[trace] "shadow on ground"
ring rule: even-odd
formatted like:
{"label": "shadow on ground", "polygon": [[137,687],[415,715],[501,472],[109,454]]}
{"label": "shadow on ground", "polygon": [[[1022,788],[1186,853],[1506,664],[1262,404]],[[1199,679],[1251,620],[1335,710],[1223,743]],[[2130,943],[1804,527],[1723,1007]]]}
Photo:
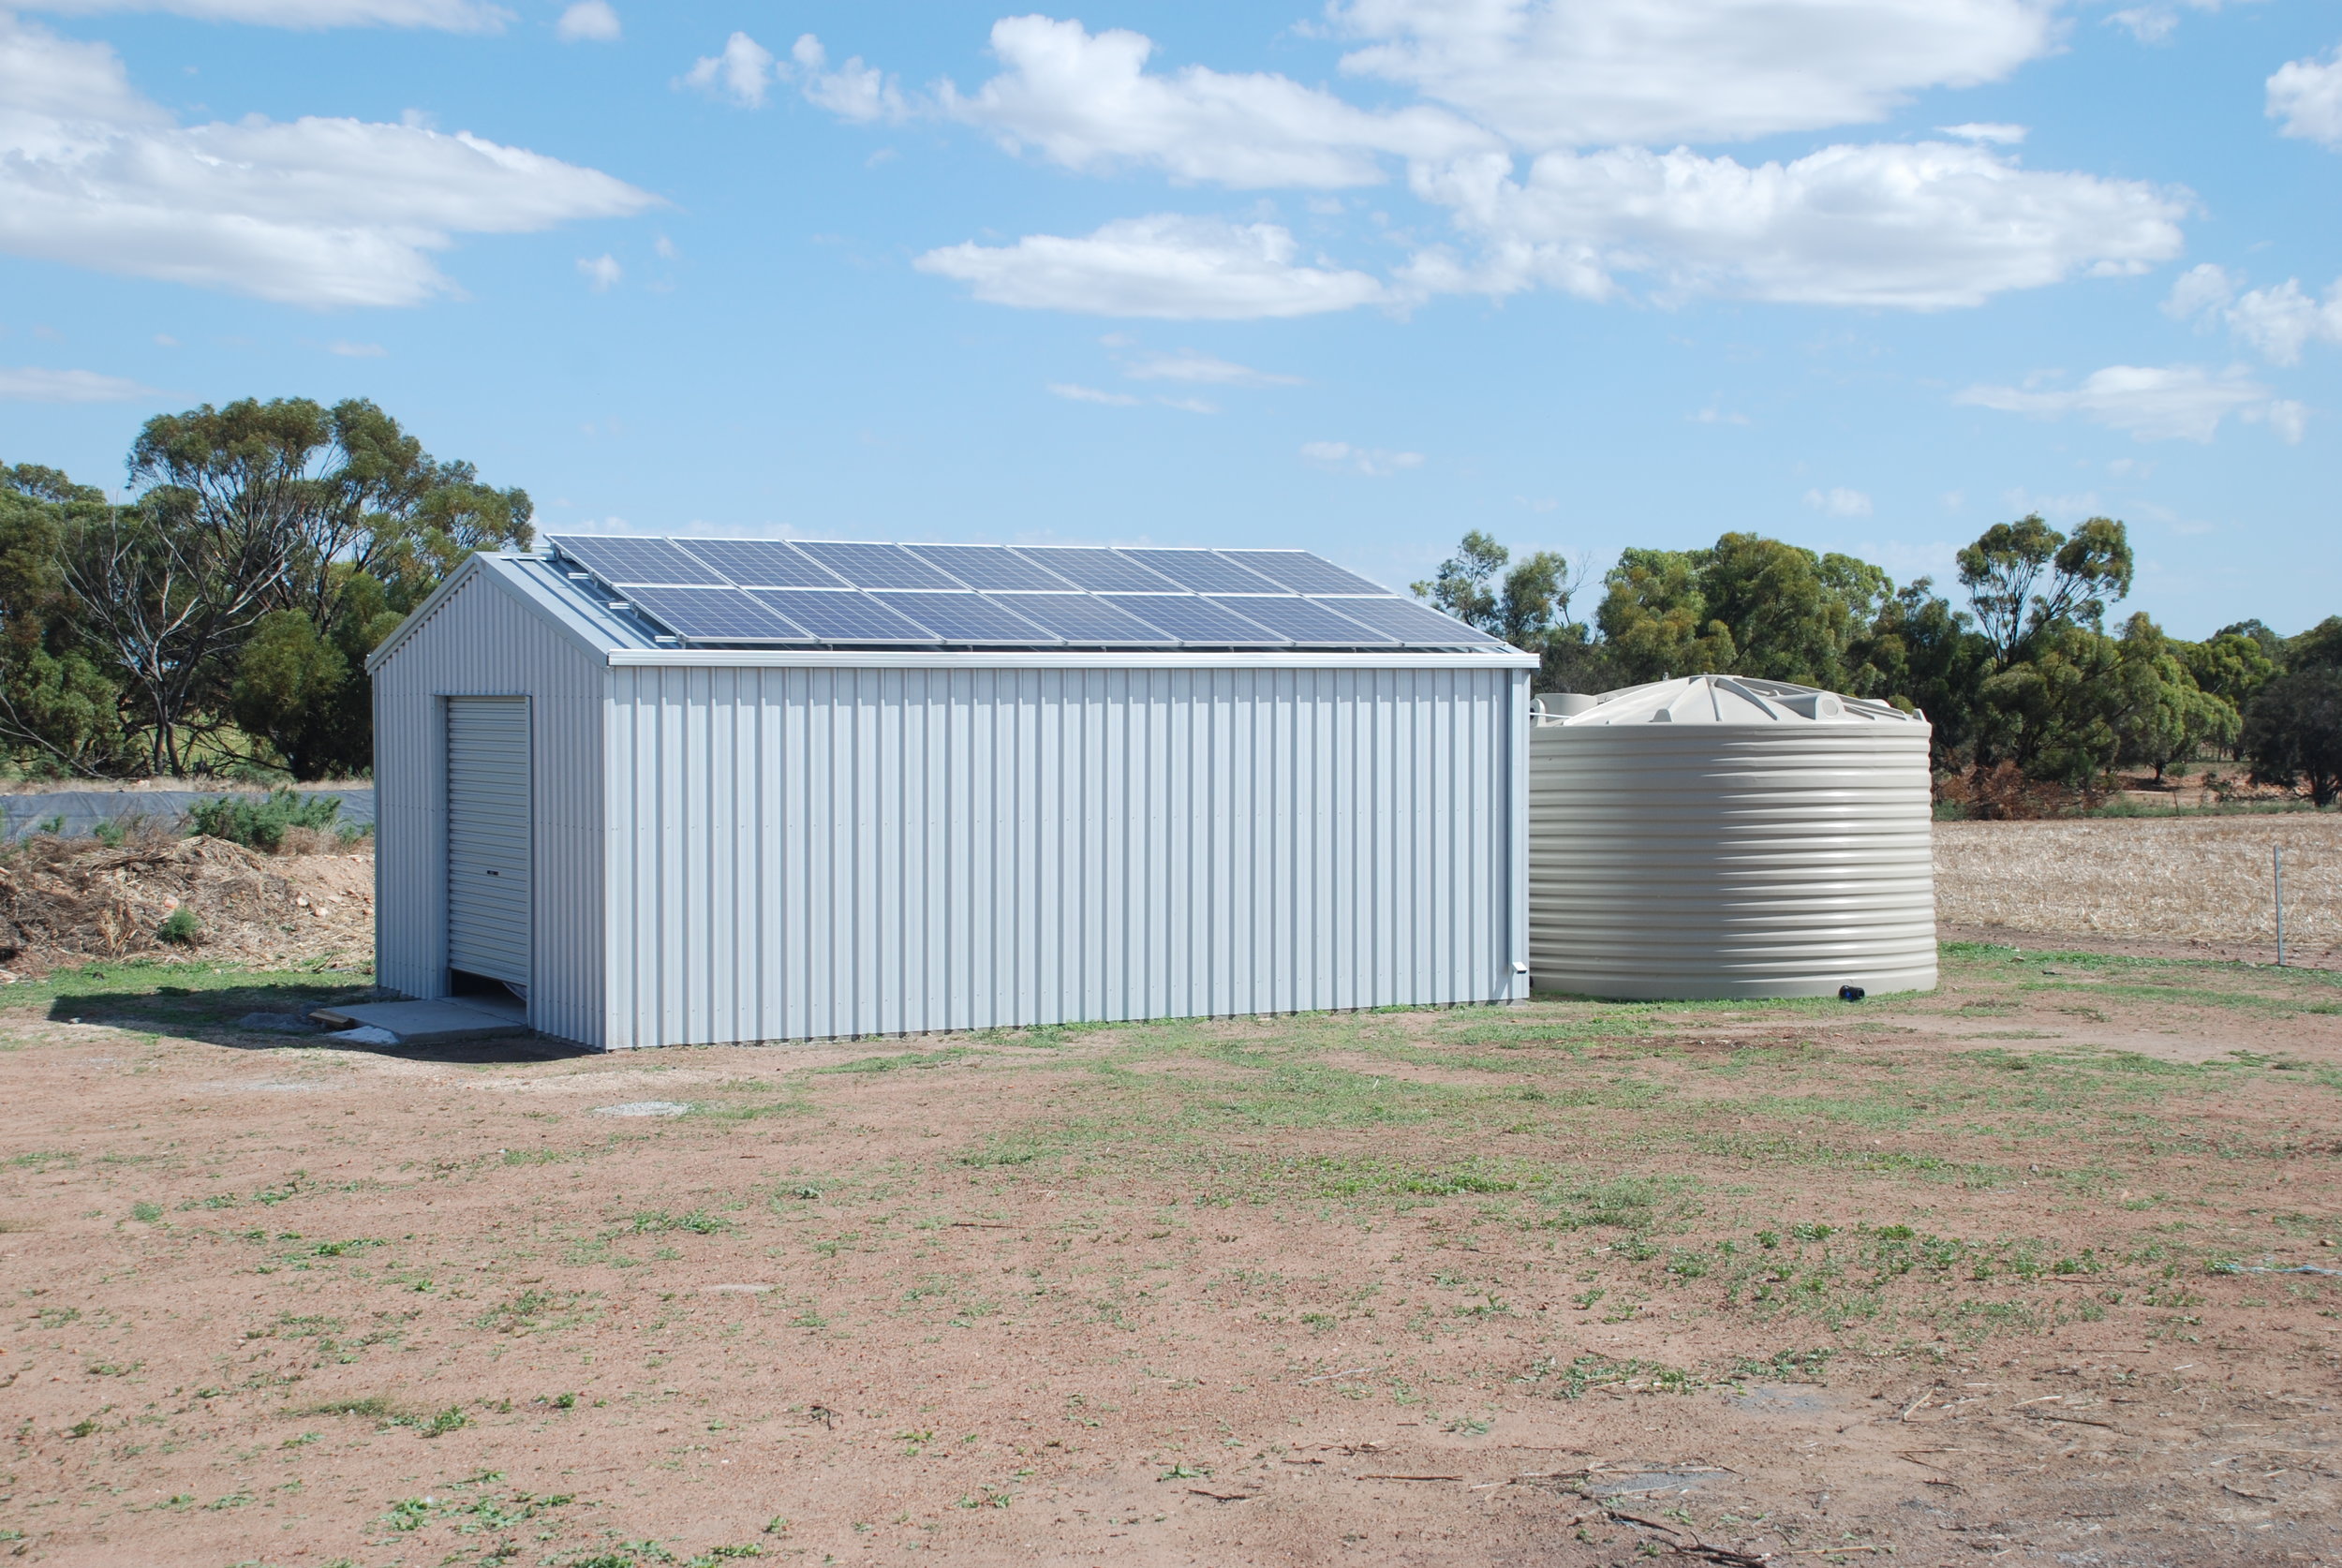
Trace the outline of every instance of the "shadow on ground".
{"label": "shadow on ground", "polygon": [[46,1012],[50,1021],[155,1029],[232,1050],[309,1050],[362,1053],[407,1060],[474,1065],[553,1060],[595,1054],[588,1047],[537,1034],[443,1043],[384,1043],[341,1040],[306,1017],[317,1007],[378,1000],[386,994],[371,987],[270,984],[223,988],[200,988],[169,985],[113,991],[87,991],[56,997]]}

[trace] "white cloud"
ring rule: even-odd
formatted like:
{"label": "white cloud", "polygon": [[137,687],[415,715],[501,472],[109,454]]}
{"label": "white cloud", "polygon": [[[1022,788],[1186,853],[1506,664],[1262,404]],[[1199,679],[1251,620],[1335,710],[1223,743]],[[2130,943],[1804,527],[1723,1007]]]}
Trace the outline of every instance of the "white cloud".
{"label": "white cloud", "polygon": [[1221,410],[1217,406],[1205,399],[1193,397],[1158,397],[1155,401],[1163,406],[1200,415],[1217,415]]}
{"label": "white cloud", "polygon": [[774,75],[774,55],[744,32],[735,31],[730,36],[720,54],[700,58],[677,82],[728,99],[743,107],[761,107]]}
{"label": "white cloud", "polygon": [[2013,145],[2023,143],[2028,133],[2028,127],[2021,125],[2003,123],[1972,123],[1936,127],[1939,133],[1965,141],[2000,145]]}
{"label": "white cloud", "polygon": [[1368,477],[1380,478],[1423,466],[1425,455],[1415,451],[1360,448],[1342,441],[1313,441],[1302,444],[1298,452],[1304,460],[1319,466],[1353,471]]}
{"label": "white cloud", "polygon": [[1046,390],[1057,396],[1070,400],[1107,406],[1123,407],[1135,406],[1141,401],[1138,397],[1073,383],[1054,382],[1046,384]]}
{"label": "white cloud", "polygon": [[1627,142],[1708,141],[1876,121],[1919,89],[1994,81],[2054,46],[2054,0],[1336,0],[1333,22],[1363,43],[1341,63],[1348,72],[1407,83],[1524,146],[1537,149]]}
{"label": "white cloud", "polygon": [[334,340],[325,345],[328,353],[340,357],[360,358],[378,358],[386,356],[388,350],[379,344],[344,340]]}
{"label": "white cloud", "polygon": [[500,29],[512,16],[505,7],[474,0],[13,0],[15,8],[80,14],[128,11],[162,12],[197,20],[312,30],[346,26],[426,27],[457,32],[493,32]]}
{"label": "white cloud", "polygon": [[1422,290],[1506,293],[1542,284],[1597,300],[1616,291],[1616,273],[1646,273],[1672,289],[1708,289],[1780,302],[1934,309],[1979,304],[1998,291],[2053,284],[2080,272],[2134,274],[2180,251],[2186,198],[2142,183],[2026,170],[1980,146],[1936,142],[1831,146],[1793,162],[1746,167],[1729,158],[1623,148],[1589,155],[1547,153],[1517,182],[1507,157],[1467,159],[1415,175],[1418,194],[1455,210],[1457,225],[1483,246],[1477,263],[1431,250],[1411,263],[1407,279]]}
{"label": "white cloud", "polygon": [[2212,440],[2221,421],[2231,413],[2248,421],[2266,419],[2287,440],[2299,440],[2305,417],[2299,405],[2271,400],[2270,391],[2239,366],[2216,372],[2196,366],[2154,367],[2112,365],[2095,372],[2073,388],[1971,387],[1955,397],[1957,403],[2052,419],[2070,413],[2144,440],[2182,438],[2203,442]]}
{"label": "white cloud", "polygon": [[850,121],[896,123],[910,118],[915,110],[893,79],[867,65],[858,56],[850,58],[835,72],[828,69],[826,52],[816,36],[806,33],[793,46],[793,67],[788,73],[799,81],[804,96],[810,101]]}
{"label": "white cloud", "polygon": [[656,198],[600,172],[469,135],[348,119],[245,120],[186,126],[132,88],[119,60],[106,45],[70,41],[0,15],[0,252],[312,306],[408,305],[455,289],[429,259],[463,233],[535,232],[575,218],[630,214],[655,203]]}
{"label": "white cloud", "polygon": [[0,400],[56,404],[126,401],[154,395],[153,390],[132,380],[82,370],[56,370],[36,367],[0,368]]}
{"label": "white cloud", "polygon": [[2142,43],[2156,44],[2166,42],[2176,28],[2182,8],[2209,12],[2221,8],[2222,0],[2154,0],[2149,4],[2115,11],[2106,18],[2108,24],[2125,27]]}
{"label": "white cloud", "polygon": [[913,262],[919,270],[966,282],[979,300],[1023,308],[1065,310],[1089,314],[1171,318],[1246,319],[1292,317],[1348,309],[1386,299],[1385,286],[1366,274],[1297,265],[1294,237],[1281,226],[1264,223],[1240,226],[1211,219],[1161,214],[1109,223],[1085,238],[1033,234],[1003,247],[965,244],[926,252]]}
{"label": "white cloud", "polygon": [[945,82],[938,95],[940,111],[990,131],[1012,149],[1032,148],[1053,162],[1085,171],[1135,163],[1160,168],[1176,177],[1243,187],[1329,188],[1381,183],[1383,155],[1432,159],[1496,145],[1492,137],[1446,111],[1420,106],[1377,114],[1279,75],[1223,73],[1193,66],[1150,76],[1144,67],[1155,45],[1141,34],[1119,29],[1090,35],[1079,22],[1035,16],[1002,19],[991,30],[992,50],[1007,68],[967,96]]}
{"label": "white cloud", "polygon": [[1826,492],[1818,489],[1809,489],[1804,496],[1805,504],[1831,516],[1843,517],[1865,517],[1873,514],[1873,500],[1866,493],[1845,487],[1833,487]]}
{"label": "white cloud", "polygon": [[1256,387],[1303,384],[1300,377],[1265,372],[1193,350],[1183,349],[1176,353],[1149,355],[1124,366],[1124,374],[1134,379]]}
{"label": "white cloud", "polygon": [[2299,444],[2305,432],[2307,410],[2304,404],[2293,400],[2276,400],[2269,404],[2265,410],[2246,409],[2240,417],[2249,422],[2264,416],[2275,432],[2289,444]]}
{"label": "white cloud", "polygon": [[608,253],[596,258],[579,259],[576,263],[578,271],[586,280],[590,288],[597,293],[604,293],[622,280],[623,267]]}
{"label": "white cloud", "polygon": [[556,37],[565,41],[589,41],[609,42],[618,40],[623,33],[617,11],[605,0],[577,0],[565,9],[556,24]]}
{"label": "white cloud", "polygon": [[2193,317],[2224,322],[2231,332],[2272,362],[2288,366],[2298,362],[2305,347],[2314,342],[2342,344],[2342,279],[2330,286],[2321,301],[2305,291],[2296,278],[2271,288],[2238,292],[2238,280],[2217,265],[2206,263],[2192,269],[2176,280],[2164,306],[2166,312],[2183,319]]}
{"label": "white cloud", "polygon": [[2323,59],[2306,58],[2287,63],[2266,81],[2266,113],[2281,122],[2280,134],[2316,141],[2342,150],[2342,46],[2338,46]]}

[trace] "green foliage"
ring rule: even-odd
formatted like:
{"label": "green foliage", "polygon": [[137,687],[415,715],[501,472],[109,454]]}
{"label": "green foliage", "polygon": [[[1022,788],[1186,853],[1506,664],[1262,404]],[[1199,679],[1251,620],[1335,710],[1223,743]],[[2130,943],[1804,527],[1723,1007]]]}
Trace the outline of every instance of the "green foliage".
{"label": "green foliage", "polygon": [[1464,535],[1457,555],[1442,564],[1432,581],[1413,584],[1413,591],[1453,616],[1530,652],[1539,651],[1569,624],[1568,607],[1576,586],[1569,561],[1558,553],[1541,550],[1512,565],[1509,550],[1475,529]]}
{"label": "green foliage", "polygon": [[2313,665],[2271,681],[2255,699],[2244,728],[2241,750],[2252,760],[2257,779],[2306,790],[2316,806],[2324,807],[2342,796],[2342,665]]}
{"label": "green foliage", "polygon": [[1629,549],[1605,580],[1607,595],[1595,617],[1625,678],[1636,683],[1705,673],[1734,673],[1860,693],[1873,684],[1857,649],[1893,600],[1893,584],[1879,569],[1844,555],[1822,555],[1753,534],[1727,533],[1711,549],[1684,552]]}
{"label": "green foliage", "polygon": [[158,940],[170,945],[192,946],[198,941],[200,930],[199,919],[190,908],[183,905],[177,907],[157,925],[155,935]]}
{"label": "green foliage", "polygon": [[1959,581],[1968,589],[1978,623],[2003,669],[2028,658],[2040,641],[2069,626],[2099,627],[2108,602],[2127,597],[2133,576],[2133,557],[2122,523],[2097,516],[2078,526],[2070,538],[2052,527],[2037,513],[2011,524],[1995,525],[1957,555]]}
{"label": "green foliage", "polygon": [[287,829],[297,827],[323,830],[332,826],[341,806],[340,797],[280,789],[257,801],[247,797],[227,796],[197,803],[189,811],[191,833],[227,840],[273,853],[281,848]]}

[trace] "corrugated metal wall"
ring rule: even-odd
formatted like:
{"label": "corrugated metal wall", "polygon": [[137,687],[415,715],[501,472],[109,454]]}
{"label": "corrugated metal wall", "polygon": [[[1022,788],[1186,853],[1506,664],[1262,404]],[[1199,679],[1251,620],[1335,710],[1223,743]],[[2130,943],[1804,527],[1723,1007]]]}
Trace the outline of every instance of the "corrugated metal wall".
{"label": "corrugated metal wall", "polygon": [[1496,1000],[1525,994],[1525,823],[1519,821],[1527,673],[1513,669],[617,668],[609,673],[609,1045],[821,1038],[1053,1022]]}
{"label": "corrugated metal wall", "polygon": [[460,584],[430,611],[431,619],[377,668],[374,679],[378,820],[378,980],[410,997],[445,995],[446,933],[445,696],[526,696],[531,700],[532,941],[529,1010],[534,1028],[591,1045],[604,1043],[601,773],[606,665],[482,570]]}

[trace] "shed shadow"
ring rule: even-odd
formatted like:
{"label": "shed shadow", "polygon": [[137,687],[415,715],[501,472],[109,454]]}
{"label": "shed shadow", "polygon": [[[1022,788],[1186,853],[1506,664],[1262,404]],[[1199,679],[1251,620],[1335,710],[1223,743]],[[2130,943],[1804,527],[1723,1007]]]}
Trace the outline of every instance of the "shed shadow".
{"label": "shed shadow", "polygon": [[440,1043],[346,1041],[306,1018],[315,1008],[372,1000],[381,994],[371,988],[290,984],[258,984],[219,990],[171,986],[78,993],[55,998],[46,1012],[50,1021],[161,1030],[236,1052],[291,1049],[365,1054],[412,1061],[468,1065],[515,1064],[600,1055],[590,1047],[540,1033]]}

